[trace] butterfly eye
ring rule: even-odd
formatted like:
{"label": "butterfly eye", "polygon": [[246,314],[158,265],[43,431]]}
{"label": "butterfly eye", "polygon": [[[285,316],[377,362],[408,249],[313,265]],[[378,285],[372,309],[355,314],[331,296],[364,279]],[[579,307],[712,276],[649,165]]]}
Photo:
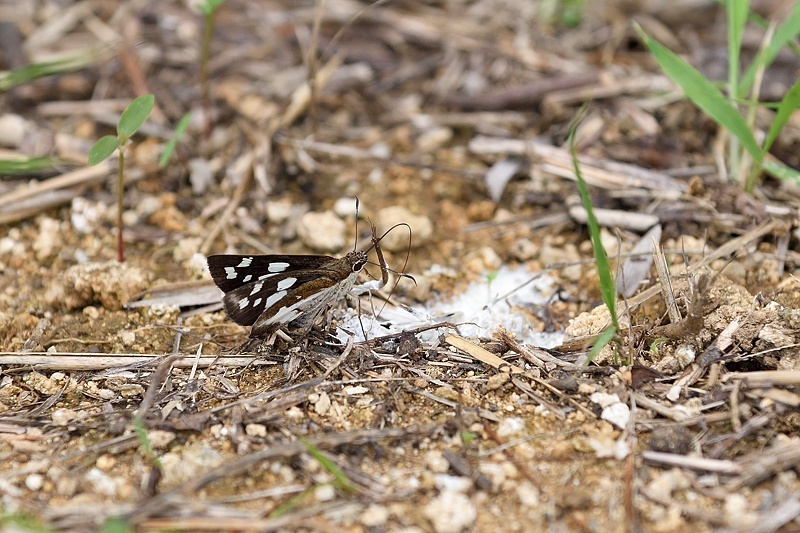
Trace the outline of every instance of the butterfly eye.
{"label": "butterfly eye", "polygon": [[355,259],[352,263],[352,272],[356,273],[361,271],[365,264],[367,263],[368,259],[366,254],[362,252],[358,252]]}

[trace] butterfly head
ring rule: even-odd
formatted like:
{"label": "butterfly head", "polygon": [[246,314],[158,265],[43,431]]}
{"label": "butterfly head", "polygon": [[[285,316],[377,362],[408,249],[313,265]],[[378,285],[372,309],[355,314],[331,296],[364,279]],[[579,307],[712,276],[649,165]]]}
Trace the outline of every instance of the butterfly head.
{"label": "butterfly head", "polygon": [[354,251],[347,254],[345,258],[351,266],[351,270],[355,273],[361,271],[364,266],[368,261],[368,253],[365,251]]}

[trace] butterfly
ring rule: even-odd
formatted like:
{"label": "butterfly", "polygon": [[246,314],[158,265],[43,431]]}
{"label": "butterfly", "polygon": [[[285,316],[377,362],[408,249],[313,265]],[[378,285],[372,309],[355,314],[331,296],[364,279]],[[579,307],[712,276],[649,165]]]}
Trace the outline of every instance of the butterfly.
{"label": "butterfly", "polygon": [[[209,270],[215,283],[224,293],[223,302],[227,315],[238,324],[251,327],[250,339],[263,339],[282,326],[289,325],[308,330],[329,307],[345,298],[348,293],[362,294],[368,291],[381,289],[388,281],[388,269],[380,247],[380,241],[373,226],[372,244],[368,250],[353,251],[340,258],[323,255],[240,255],[228,254],[212,255],[207,258]],[[378,257],[382,275],[381,279],[355,286],[358,277],[368,260],[368,252],[374,248]]]}

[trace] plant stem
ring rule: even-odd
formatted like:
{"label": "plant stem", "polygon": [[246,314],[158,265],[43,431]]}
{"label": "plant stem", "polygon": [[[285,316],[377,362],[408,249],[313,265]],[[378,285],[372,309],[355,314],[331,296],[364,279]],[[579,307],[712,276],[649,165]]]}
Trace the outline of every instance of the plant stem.
{"label": "plant stem", "polygon": [[118,202],[117,225],[117,259],[119,263],[124,263],[123,224],[123,207],[124,177],[123,171],[124,163],[124,150],[120,148],[118,162],[118,185],[117,198]]}

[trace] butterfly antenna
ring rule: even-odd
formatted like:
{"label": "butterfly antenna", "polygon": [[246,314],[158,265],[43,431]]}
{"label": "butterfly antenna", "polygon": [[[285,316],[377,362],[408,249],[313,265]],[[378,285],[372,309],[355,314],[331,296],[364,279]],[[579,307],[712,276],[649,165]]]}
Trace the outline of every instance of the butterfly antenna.
{"label": "butterfly antenna", "polygon": [[354,251],[356,250],[358,242],[358,214],[360,202],[358,196],[355,196],[355,228],[354,247]]}
{"label": "butterfly antenna", "polygon": [[403,266],[400,272],[392,271],[398,273],[398,278],[394,283],[387,298],[384,302],[377,314],[376,317],[380,315],[399,284],[400,279],[406,277],[411,279],[416,284],[416,280],[411,276],[404,273],[407,266],[410,256],[412,233],[411,227],[406,223],[398,223],[393,226],[384,232],[379,238],[375,238],[376,231],[373,224],[373,244],[380,259],[384,286],[388,280],[388,269],[379,246],[379,242],[394,229],[400,226],[405,226],[408,230],[408,242],[407,251]]}

